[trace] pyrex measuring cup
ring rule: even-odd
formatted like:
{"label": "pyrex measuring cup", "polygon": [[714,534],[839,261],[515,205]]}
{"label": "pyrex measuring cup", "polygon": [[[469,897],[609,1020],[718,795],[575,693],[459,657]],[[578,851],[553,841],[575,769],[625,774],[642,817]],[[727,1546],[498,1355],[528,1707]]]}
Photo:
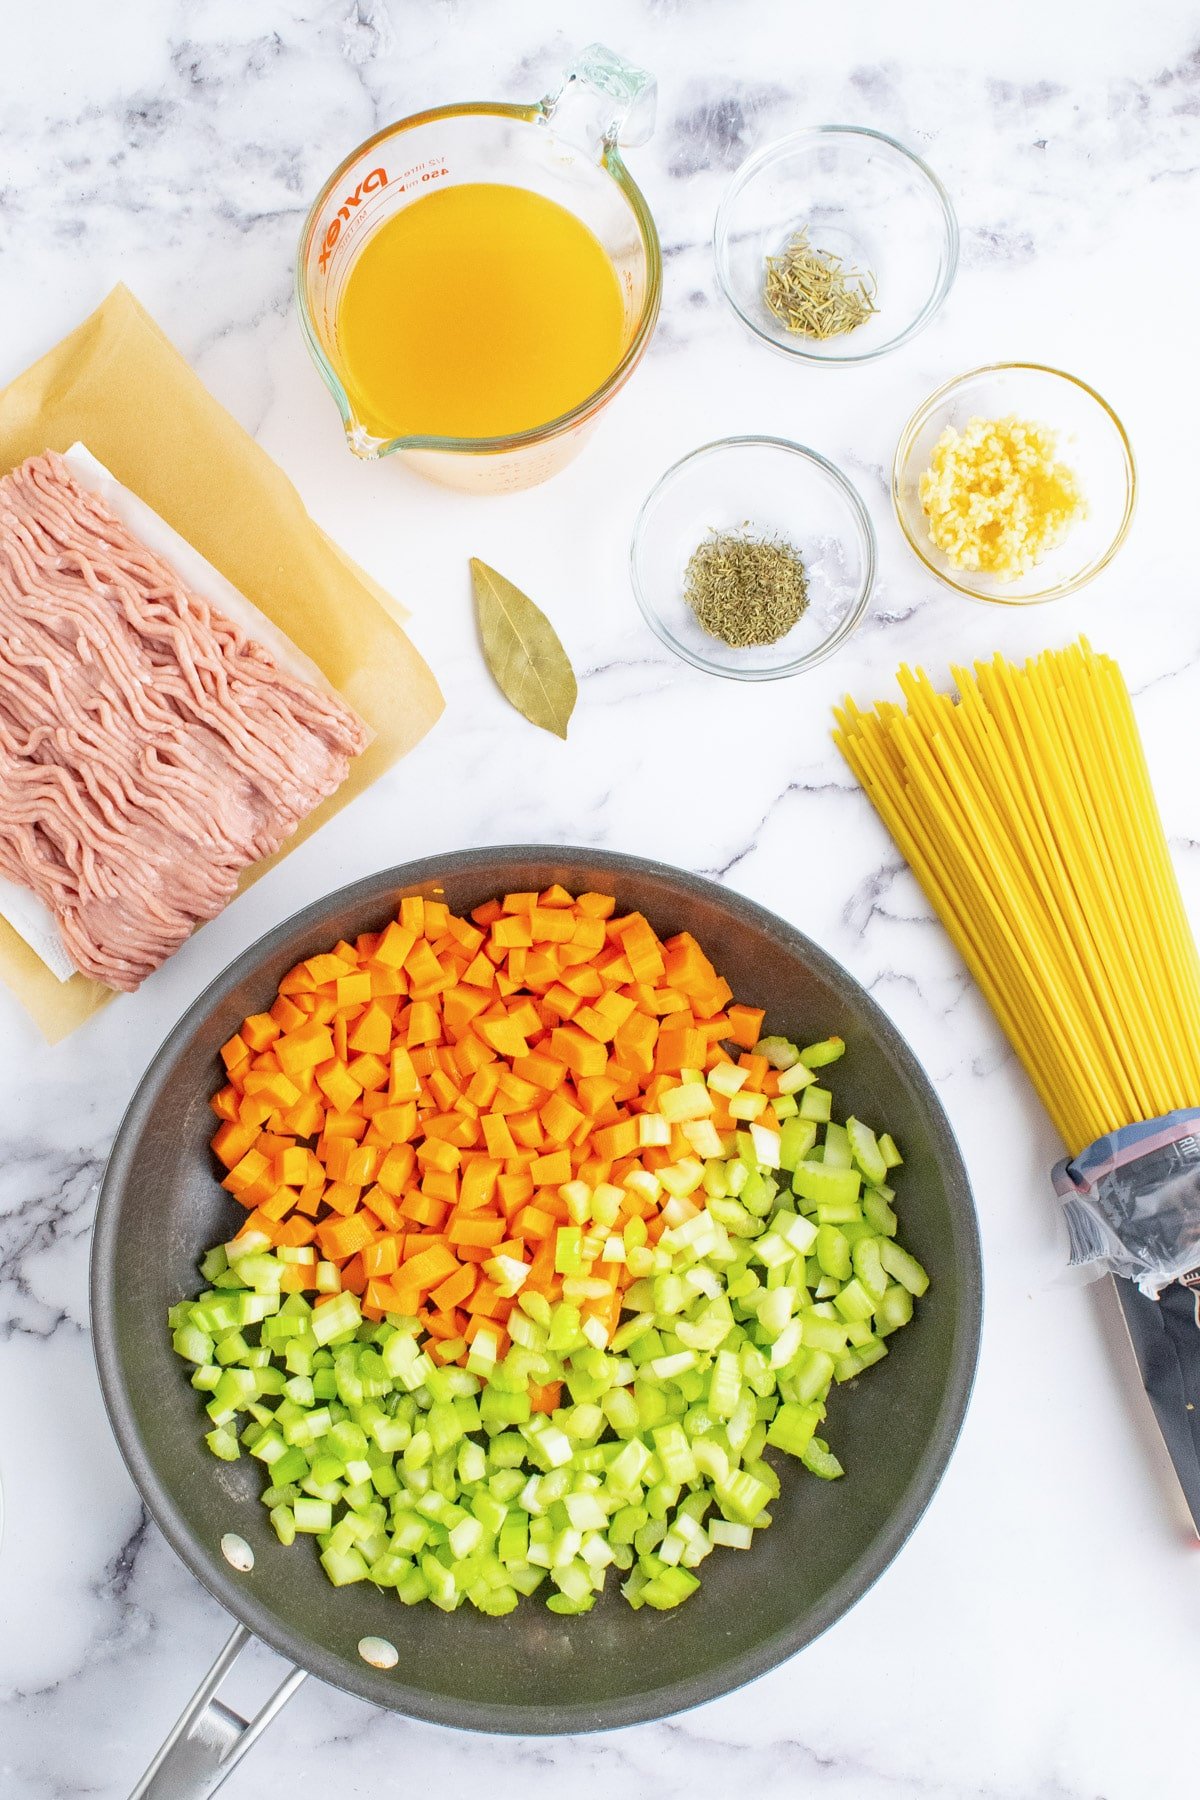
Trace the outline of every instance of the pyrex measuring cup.
{"label": "pyrex measuring cup", "polygon": [[[661,254],[657,233],[643,196],[630,177],[617,146],[644,143],[654,127],[655,79],[600,45],[592,45],[573,62],[557,92],[530,106],[480,102],[448,106],[411,116],[377,133],[349,156],[331,176],[308,215],[301,237],[296,275],[297,304],[308,347],[338,405],[351,451],[371,460],[400,450],[419,471],[447,485],[482,492],[511,491],[539,483],[572,458],[605,405],[625,382],[647,346],[658,314],[661,292]],[[357,417],[337,330],[338,304],[348,276],[365,243],[386,219],[440,185],[495,181],[530,189],[566,207],[590,229],[612,259],[624,303],[623,355],[604,384],[571,411],[536,428],[501,438],[476,439],[430,436],[375,437]]]}

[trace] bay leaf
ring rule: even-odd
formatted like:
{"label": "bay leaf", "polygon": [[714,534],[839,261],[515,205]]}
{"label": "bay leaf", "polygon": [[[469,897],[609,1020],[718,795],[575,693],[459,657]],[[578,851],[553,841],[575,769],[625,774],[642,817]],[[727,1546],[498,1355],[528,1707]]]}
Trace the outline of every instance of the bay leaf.
{"label": "bay leaf", "polygon": [[501,574],[474,557],[470,563],[476,610],[485,658],[500,689],[513,706],[531,723],[564,739],[577,697],[577,682],[571,663],[549,619],[534,602]]}

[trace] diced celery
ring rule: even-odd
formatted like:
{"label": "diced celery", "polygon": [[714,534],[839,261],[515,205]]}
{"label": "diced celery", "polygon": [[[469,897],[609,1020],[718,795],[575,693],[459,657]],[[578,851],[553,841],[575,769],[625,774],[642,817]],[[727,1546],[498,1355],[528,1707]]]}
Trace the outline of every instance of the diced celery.
{"label": "diced celery", "polygon": [[836,1226],[823,1224],[817,1230],[814,1246],[818,1266],[825,1275],[838,1282],[847,1280],[851,1276],[852,1264],[851,1249],[846,1239]]}
{"label": "diced celery", "polygon": [[802,1093],[799,1104],[799,1117],[822,1123],[830,1122],[832,1114],[832,1091],[816,1084],[805,1088]]}
{"label": "diced celery", "polygon": [[875,1302],[858,1277],[854,1277],[846,1283],[834,1298],[834,1306],[843,1317],[849,1321],[865,1319],[872,1316]]}
{"label": "diced celery", "polygon": [[892,1240],[880,1240],[880,1257],[884,1269],[913,1296],[919,1298],[925,1294],[929,1285],[929,1277],[922,1265],[897,1243]]}
{"label": "diced celery", "polygon": [[738,1549],[747,1549],[751,1547],[753,1536],[753,1528],[748,1525],[715,1517],[707,1527],[708,1534],[713,1544]]}
{"label": "diced celery", "polygon": [[879,1189],[866,1188],[862,1197],[862,1207],[867,1221],[876,1234],[889,1237],[894,1237],[898,1228],[898,1217]]}
{"label": "diced celery", "polygon": [[811,1069],[825,1066],[841,1058],[845,1050],[844,1040],[836,1035],[803,1048],[798,1052],[801,1063]]}
{"label": "diced celery", "polygon": [[362,1317],[357,1296],[344,1290],[314,1310],[311,1323],[312,1332],[319,1345],[328,1344],[341,1337],[352,1335],[356,1332]]}
{"label": "diced celery", "polygon": [[806,1448],[801,1454],[801,1459],[808,1470],[822,1479],[835,1479],[844,1473],[843,1467],[835,1455],[831,1452],[827,1443],[818,1437],[813,1437]]}
{"label": "diced celery", "polygon": [[850,1117],[846,1124],[846,1130],[854,1160],[868,1182],[877,1185],[885,1181],[889,1165],[874,1132],[870,1128],[854,1117]]}
{"label": "diced celery", "polygon": [[909,1290],[897,1283],[888,1286],[879,1300],[876,1309],[876,1331],[882,1336],[901,1328],[910,1321],[913,1313],[913,1297]]}
{"label": "diced celery", "polygon": [[823,1140],[822,1165],[827,1168],[849,1169],[853,1166],[854,1159],[852,1155],[849,1136],[846,1128],[832,1121],[826,1125]]}
{"label": "diced celery", "polygon": [[891,1135],[885,1132],[878,1136],[878,1145],[884,1161],[888,1169],[901,1166],[904,1160]]}
{"label": "diced celery", "polygon": [[807,1158],[815,1145],[817,1136],[817,1123],[798,1114],[783,1121],[780,1137],[780,1166],[785,1170],[794,1171],[798,1163]]}
{"label": "diced celery", "polygon": [[861,1176],[857,1170],[836,1167],[810,1160],[799,1161],[793,1173],[792,1184],[794,1192],[802,1198],[816,1205],[848,1204],[856,1208],[861,1190]]}
{"label": "diced celery", "polygon": [[868,1236],[856,1239],[852,1245],[852,1259],[855,1275],[872,1300],[876,1302],[881,1298],[888,1284],[888,1278],[881,1261],[882,1247],[886,1240]]}

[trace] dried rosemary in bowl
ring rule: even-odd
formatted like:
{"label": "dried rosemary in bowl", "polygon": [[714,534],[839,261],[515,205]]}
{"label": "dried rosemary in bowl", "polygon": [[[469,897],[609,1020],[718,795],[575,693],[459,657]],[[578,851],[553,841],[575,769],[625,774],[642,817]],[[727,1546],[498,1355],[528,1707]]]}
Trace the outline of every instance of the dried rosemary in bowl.
{"label": "dried rosemary in bowl", "polygon": [[792,332],[823,340],[853,331],[879,310],[874,301],[877,289],[874,275],[846,267],[842,258],[811,245],[807,225],[794,234],[780,254],[765,258],[764,299],[769,309]]}
{"label": "dried rosemary in bowl", "polygon": [[775,643],[792,629],[808,605],[807,578],[802,559],[794,546],[782,538],[755,536],[746,523],[738,531],[711,532],[690,556],[685,572],[684,596],[704,630],[732,647],[745,648]]}

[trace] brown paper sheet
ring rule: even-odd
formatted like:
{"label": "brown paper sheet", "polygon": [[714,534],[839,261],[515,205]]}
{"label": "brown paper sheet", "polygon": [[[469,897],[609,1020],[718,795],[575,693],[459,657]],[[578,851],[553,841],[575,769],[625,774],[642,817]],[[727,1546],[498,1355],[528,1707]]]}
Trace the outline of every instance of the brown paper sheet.
{"label": "brown paper sheet", "polygon": [[[308,817],[276,855],[244,871],[240,893],[412,748],[438,718],[444,704],[435,679],[400,627],[403,609],[320,531],[282,471],[211,395],[131,293],[121,285],[74,331],[0,393],[0,474],[47,448],[62,452],[77,440],[176,529],[309,656],[375,733],[340,789]],[[67,1034],[113,997],[110,990],[81,976],[60,983],[6,922],[0,919],[0,977],[52,1042]]]}

